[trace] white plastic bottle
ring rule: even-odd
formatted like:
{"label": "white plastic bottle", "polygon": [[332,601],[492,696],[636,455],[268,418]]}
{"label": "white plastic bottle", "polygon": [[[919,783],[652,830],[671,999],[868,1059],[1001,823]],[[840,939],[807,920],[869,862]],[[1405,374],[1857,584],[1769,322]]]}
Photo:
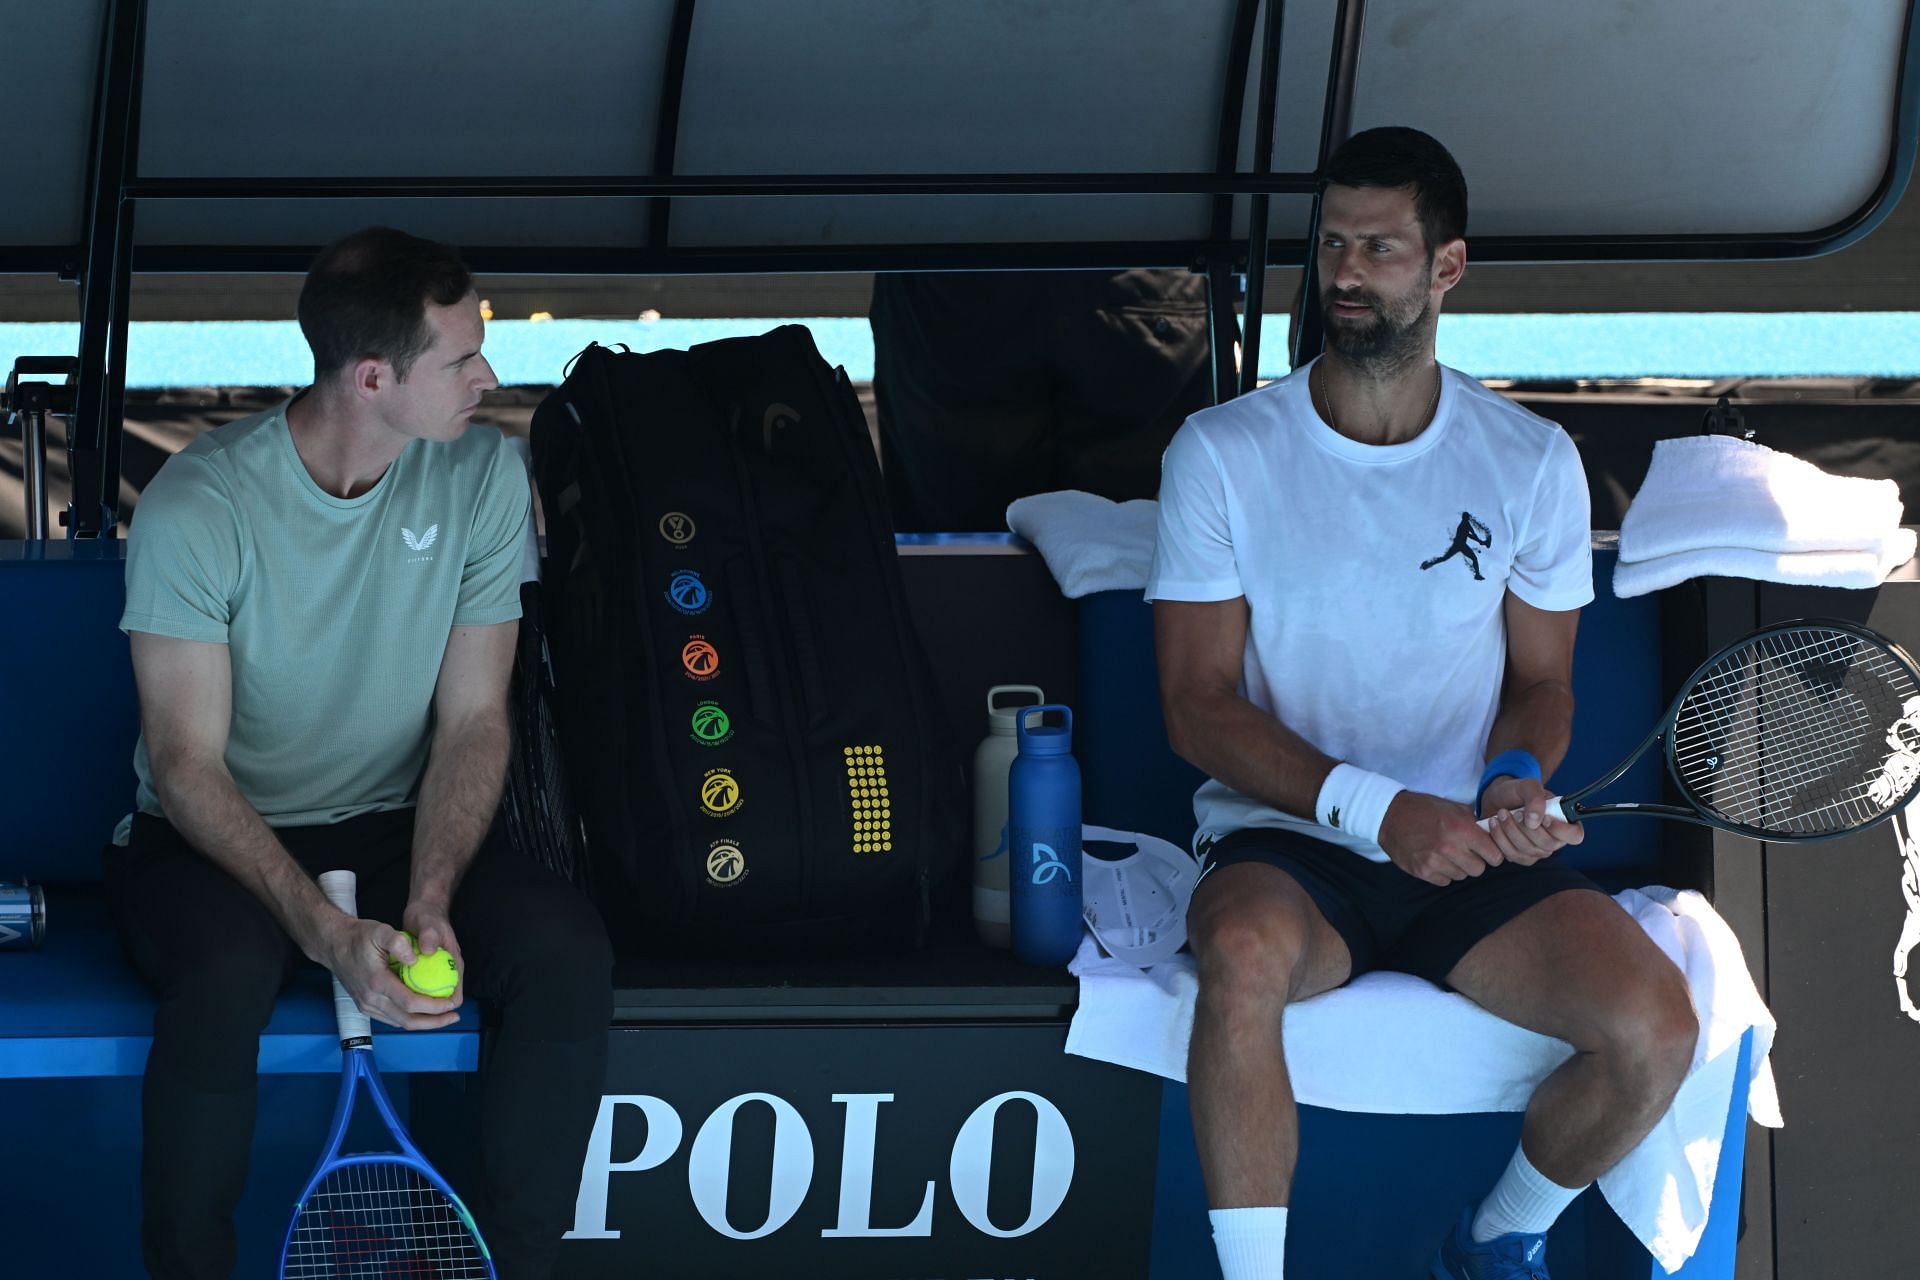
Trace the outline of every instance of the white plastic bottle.
{"label": "white plastic bottle", "polygon": [[1011,946],[1008,839],[1007,834],[1009,769],[1018,751],[1015,723],[1017,709],[1046,702],[1041,688],[1027,685],[995,685],[988,691],[987,702],[988,735],[977,746],[973,762],[973,914],[979,938],[988,945],[1003,948]]}

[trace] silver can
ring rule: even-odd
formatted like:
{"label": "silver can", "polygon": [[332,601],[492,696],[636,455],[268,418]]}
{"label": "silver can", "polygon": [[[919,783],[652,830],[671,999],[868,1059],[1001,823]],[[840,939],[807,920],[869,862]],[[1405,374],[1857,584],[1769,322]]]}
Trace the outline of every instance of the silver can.
{"label": "silver can", "polygon": [[0,949],[31,949],[40,947],[44,939],[46,914],[45,897],[41,886],[26,883],[0,881]]}

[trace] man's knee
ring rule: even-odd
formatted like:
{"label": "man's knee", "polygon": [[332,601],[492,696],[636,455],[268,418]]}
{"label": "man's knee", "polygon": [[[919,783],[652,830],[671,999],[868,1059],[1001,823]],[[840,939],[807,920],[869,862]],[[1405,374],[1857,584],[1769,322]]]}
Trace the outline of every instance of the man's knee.
{"label": "man's knee", "polygon": [[1207,897],[1189,917],[1189,937],[1195,953],[1202,987],[1218,994],[1267,1000],[1292,994],[1305,967],[1312,942],[1312,919],[1309,905],[1296,899],[1299,889],[1281,893],[1246,896],[1226,890]]}
{"label": "man's knee", "polygon": [[1650,1094],[1669,1099],[1689,1070],[1698,1039],[1699,1023],[1684,980],[1677,970],[1637,989],[1610,1009],[1602,1024],[1602,1050]]}
{"label": "man's knee", "polygon": [[250,1089],[256,1069],[259,1038],[269,1022],[285,975],[282,964],[235,957],[229,964],[211,956],[180,968],[162,993],[156,1010],[149,1068],[191,1084],[193,1088],[221,1092]]}
{"label": "man's knee", "polygon": [[489,961],[502,967],[499,993],[503,1001],[506,1029],[532,1038],[570,1040],[603,1031],[611,1018],[613,953],[602,919],[585,897],[569,889],[528,904],[527,926],[497,944]]}

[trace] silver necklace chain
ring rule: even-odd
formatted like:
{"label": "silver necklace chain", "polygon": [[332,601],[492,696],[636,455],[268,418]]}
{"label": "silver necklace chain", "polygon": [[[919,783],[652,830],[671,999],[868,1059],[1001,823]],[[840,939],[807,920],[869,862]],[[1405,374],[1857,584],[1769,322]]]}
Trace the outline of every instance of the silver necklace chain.
{"label": "silver necklace chain", "polygon": [[[1330,385],[1322,362],[1315,370],[1320,373],[1320,389],[1321,399],[1326,411],[1328,425],[1338,433],[1342,434],[1339,429],[1331,397]],[[1436,361],[1435,368],[1435,385],[1433,395],[1421,426],[1424,431],[1425,426],[1430,425],[1436,412],[1443,384],[1443,375]]]}

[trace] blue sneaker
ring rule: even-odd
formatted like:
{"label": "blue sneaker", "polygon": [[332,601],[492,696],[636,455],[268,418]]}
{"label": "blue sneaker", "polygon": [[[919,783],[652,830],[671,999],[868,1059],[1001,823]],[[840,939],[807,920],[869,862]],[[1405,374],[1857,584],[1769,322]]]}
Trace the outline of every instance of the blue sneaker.
{"label": "blue sneaker", "polygon": [[1473,1209],[1466,1210],[1449,1237],[1441,1246],[1431,1268],[1432,1280],[1549,1280],[1545,1259],[1546,1234],[1514,1233],[1499,1236],[1483,1244],[1474,1242],[1471,1233]]}

